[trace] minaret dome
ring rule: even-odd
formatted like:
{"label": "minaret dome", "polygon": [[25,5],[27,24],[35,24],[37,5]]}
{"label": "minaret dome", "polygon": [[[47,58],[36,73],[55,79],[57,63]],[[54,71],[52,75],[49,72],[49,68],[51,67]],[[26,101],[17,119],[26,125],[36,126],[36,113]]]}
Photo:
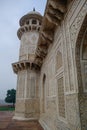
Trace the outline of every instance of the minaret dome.
{"label": "minaret dome", "polygon": [[19,39],[21,39],[22,34],[25,32],[34,30],[39,31],[41,26],[42,20],[42,16],[39,12],[35,11],[35,9],[34,7],[33,11],[31,11],[22,17],[19,22],[20,26],[20,28],[18,30],[17,34]]}

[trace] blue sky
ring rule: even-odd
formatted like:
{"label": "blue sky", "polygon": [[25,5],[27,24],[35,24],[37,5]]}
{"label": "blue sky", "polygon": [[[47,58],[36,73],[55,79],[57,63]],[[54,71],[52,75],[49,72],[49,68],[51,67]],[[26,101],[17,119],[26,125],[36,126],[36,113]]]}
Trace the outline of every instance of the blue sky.
{"label": "blue sky", "polygon": [[18,61],[19,53],[20,42],[17,36],[17,31],[19,27],[19,19],[24,15],[33,10],[33,7],[35,7],[36,11],[40,12],[43,16],[44,14],[45,7],[46,5],[46,1],[48,0],[0,0],[0,99],[4,99],[6,95],[6,91],[9,89],[16,88],[17,77],[16,76],[13,72],[12,68],[11,63]]}

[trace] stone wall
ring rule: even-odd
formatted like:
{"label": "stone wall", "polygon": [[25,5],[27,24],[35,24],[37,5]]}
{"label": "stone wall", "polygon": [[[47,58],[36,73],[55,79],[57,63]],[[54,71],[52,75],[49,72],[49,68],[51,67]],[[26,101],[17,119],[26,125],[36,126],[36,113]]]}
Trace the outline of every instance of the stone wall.
{"label": "stone wall", "polygon": [[39,73],[29,69],[21,71],[18,72],[17,92],[16,103],[16,107],[14,120],[16,116],[17,119],[22,119],[20,120],[25,119],[25,120],[28,119],[26,120],[30,119],[28,120],[33,119],[37,119],[39,118],[40,110],[39,105],[40,107],[39,96],[39,84],[38,86],[39,82],[38,80],[39,78]]}
{"label": "stone wall", "polygon": [[[74,0],[69,3],[68,7],[67,12],[60,26],[57,27],[55,32],[54,41],[50,46],[48,51],[48,55],[46,57],[44,61],[41,69],[40,82],[40,111],[41,115],[40,116],[40,120],[39,120],[41,124],[44,128],[46,130],[84,130],[82,129],[81,128],[81,124],[82,126],[80,119],[79,103],[78,92],[79,94],[78,85],[77,75],[76,60],[76,53],[75,51],[76,47],[76,43],[78,35],[79,32],[82,24],[87,13],[87,1],[85,0]],[[45,82],[46,82],[44,87],[43,83],[43,81],[44,73],[46,77]],[[45,92],[45,95],[43,95],[43,88]],[[44,113],[43,110],[43,106],[44,108]],[[86,130],[86,127],[83,129]],[[44,98],[44,103],[43,101]]]}
{"label": "stone wall", "polygon": [[39,36],[39,33],[35,31],[31,31],[33,32],[28,32],[24,33],[21,39],[21,44],[20,49],[19,60],[31,60],[31,62],[34,58],[36,48]]}

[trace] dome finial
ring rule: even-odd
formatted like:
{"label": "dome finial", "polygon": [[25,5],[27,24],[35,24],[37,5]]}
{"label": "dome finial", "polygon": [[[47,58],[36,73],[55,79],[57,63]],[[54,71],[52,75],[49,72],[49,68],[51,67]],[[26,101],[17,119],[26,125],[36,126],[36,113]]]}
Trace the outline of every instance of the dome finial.
{"label": "dome finial", "polygon": [[35,8],[33,8],[33,11],[35,11]]}

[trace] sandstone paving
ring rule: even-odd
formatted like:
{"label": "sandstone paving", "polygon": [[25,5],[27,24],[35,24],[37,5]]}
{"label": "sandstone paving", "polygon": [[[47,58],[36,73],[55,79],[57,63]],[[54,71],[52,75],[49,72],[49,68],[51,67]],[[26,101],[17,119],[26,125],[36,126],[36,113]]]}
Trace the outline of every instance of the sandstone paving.
{"label": "sandstone paving", "polygon": [[39,121],[23,121],[13,120],[12,118],[14,114],[14,112],[0,112],[0,130],[44,130],[42,128],[38,122]]}

